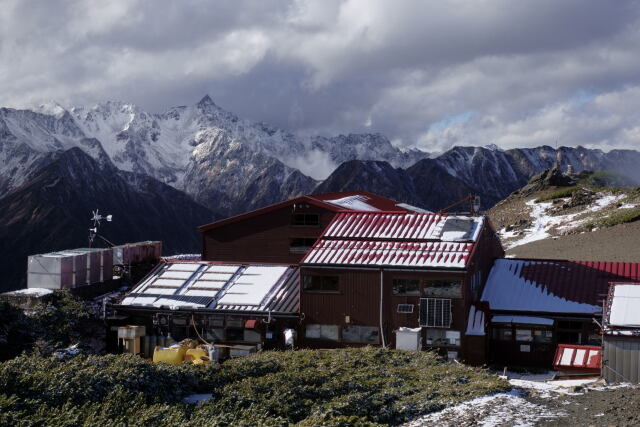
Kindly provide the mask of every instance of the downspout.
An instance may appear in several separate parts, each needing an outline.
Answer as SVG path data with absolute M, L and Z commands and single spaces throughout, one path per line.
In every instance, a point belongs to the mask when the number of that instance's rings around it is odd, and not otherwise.
M 379 311 L 380 331 L 383 349 L 384 348 L 386 348 L 386 344 L 384 332 L 383 327 L 383 270 L 381 267 L 380 272 L 380 304 Z

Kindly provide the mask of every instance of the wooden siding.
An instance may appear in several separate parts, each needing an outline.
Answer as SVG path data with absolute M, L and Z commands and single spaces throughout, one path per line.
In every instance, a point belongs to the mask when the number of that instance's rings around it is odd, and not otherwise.
M 310 347 L 334 347 L 353 346 L 352 343 L 306 339 L 304 325 L 312 324 L 337 325 L 341 328 L 351 325 L 380 327 L 380 269 L 353 269 L 301 267 L 301 275 L 322 275 L 339 277 L 339 291 L 335 293 L 301 290 L 301 312 L 305 321 L 298 332 L 302 345 Z M 461 280 L 464 286 L 466 281 L 464 273 L 417 271 L 383 270 L 383 326 L 385 339 L 388 346 L 395 347 L 395 331 L 400 327 L 419 327 L 420 301 L 421 295 L 393 295 L 393 279 L 420 279 L 422 288 L 425 280 Z M 464 298 L 452 298 L 452 323 L 449 329 L 460 331 L 462 337 L 466 328 L 467 317 Z M 397 304 L 414 304 L 414 313 L 397 313 Z
M 203 232 L 203 260 L 211 261 L 256 262 L 294 264 L 299 262 L 305 254 L 304 252 L 291 252 L 290 247 L 291 238 L 310 238 L 317 239 L 336 213 L 311 205 L 296 205 L 295 213 L 307 213 L 320 215 L 318 226 L 295 226 L 290 223 L 294 209 L 292 204 L 280 209 L 208 230 Z

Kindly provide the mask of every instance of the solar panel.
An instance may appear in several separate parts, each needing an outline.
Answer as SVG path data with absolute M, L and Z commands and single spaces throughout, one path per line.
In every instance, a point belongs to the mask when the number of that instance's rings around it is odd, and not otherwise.
M 227 293 L 219 300 L 219 304 L 226 305 L 259 305 L 263 300 L 271 289 L 288 269 L 288 267 L 276 266 L 249 266 L 241 275 L 228 289 Z

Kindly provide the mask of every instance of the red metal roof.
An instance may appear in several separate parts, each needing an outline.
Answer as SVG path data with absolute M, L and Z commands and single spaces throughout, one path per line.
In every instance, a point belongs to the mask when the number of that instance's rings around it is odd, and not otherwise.
M 640 280 L 640 263 L 585 261 L 513 259 L 502 259 L 495 262 L 488 279 L 482 299 L 489 302 L 492 309 L 517 311 L 594 313 L 600 312 L 611 282 L 635 282 Z
M 342 265 L 420 267 L 462 269 L 466 266 L 484 222 L 484 217 L 467 217 L 401 212 L 342 212 L 337 214 L 314 246 L 300 263 L 311 265 Z
M 571 345 L 567 344 L 559 344 L 555 354 L 553 366 L 555 370 L 564 371 L 599 374 L 601 369 L 601 348 L 597 346 Z
M 362 191 L 351 191 L 347 192 L 324 193 L 311 195 L 305 195 L 248 212 L 198 227 L 198 232 L 202 232 L 225 225 L 274 211 L 278 209 L 300 203 L 307 203 L 334 212 L 364 210 L 362 209 L 350 209 L 348 202 L 355 199 L 372 207 L 366 210 L 385 210 L 405 212 L 412 211 L 405 208 L 396 201 L 374 194 Z
M 413 241 L 432 240 L 467 241 L 475 241 L 483 222 L 484 217 L 462 217 L 442 215 L 431 213 L 422 214 L 418 213 L 396 212 L 344 212 L 338 214 L 324 232 L 321 238 L 374 239 Z M 442 234 L 447 232 L 452 233 L 447 237 Z M 459 223 L 451 227 L 452 223 Z
M 323 265 L 352 265 L 375 266 L 424 267 L 465 268 L 474 243 L 442 242 L 410 242 L 388 241 L 336 240 L 320 240 L 303 259 L 302 264 Z

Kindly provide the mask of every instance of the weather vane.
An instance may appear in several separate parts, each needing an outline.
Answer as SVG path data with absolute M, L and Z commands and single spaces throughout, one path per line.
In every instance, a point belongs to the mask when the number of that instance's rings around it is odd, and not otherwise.
M 98 209 L 92 212 L 93 216 L 91 219 L 93 227 L 89 229 L 89 248 L 91 248 L 94 240 L 96 236 L 97 236 L 104 240 L 113 246 L 113 244 L 101 236 L 98 235 L 98 229 L 101 220 L 105 220 L 108 222 L 112 222 L 112 215 L 108 215 L 104 216 L 100 214 Z

